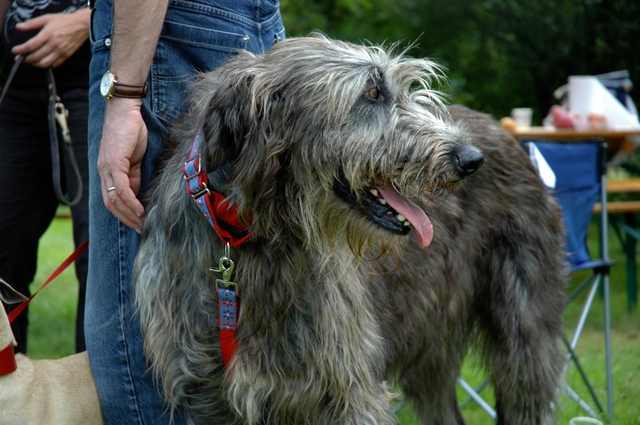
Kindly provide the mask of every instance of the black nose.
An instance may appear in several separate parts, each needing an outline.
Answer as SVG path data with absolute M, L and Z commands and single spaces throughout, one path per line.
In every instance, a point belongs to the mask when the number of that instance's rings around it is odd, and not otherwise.
M 481 151 L 475 147 L 470 145 L 460 145 L 453 149 L 453 158 L 456 169 L 461 177 L 466 177 L 472 174 L 478 170 L 484 161 L 484 157 Z

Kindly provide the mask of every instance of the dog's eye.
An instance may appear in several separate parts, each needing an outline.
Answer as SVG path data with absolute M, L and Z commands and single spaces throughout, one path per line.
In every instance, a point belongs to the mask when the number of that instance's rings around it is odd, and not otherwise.
M 368 88 L 366 92 L 367 99 L 368 98 L 372 100 L 378 100 L 380 97 L 380 92 L 378 88 L 379 87 L 373 86 L 369 88 Z

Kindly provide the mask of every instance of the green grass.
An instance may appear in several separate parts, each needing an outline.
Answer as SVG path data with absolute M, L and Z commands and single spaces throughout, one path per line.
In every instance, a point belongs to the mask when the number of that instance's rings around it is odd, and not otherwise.
M 34 358 L 42 358 L 57 357 L 73 353 L 75 346 L 75 319 L 78 289 L 78 285 L 73 265 L 63 273 L 31 303 L 29 315 L 29 355 Z M 40 241 L 38 255 L 38 266 L 35 280 L 30 287 L 32 291 L 36 290 L 54 269 L 74 250 L 71 227 L 71 219 L 55 219 Z
M 614 376 L 614 402 L 615 414 L 614 425 L 640 425 L 640 311 L 627 313 L 624 273 L 624 262 L 620 247 L 611 232 L 611 257 L 618 261 L 612 272 Z M 31 306 L 30 347 L 30 355 L 35 358 L 58 357 L 72 353 L 74 344 L 74 321 L 77 296 L 77 284 L 71 267 L 48 289 Z M 603 316 L 601 298 L 596 296 L 596 301 L 583 336 L 578 346 L 578 350 L 585 368 L 594 382 L 599 396 L 605 399 L 604 348 L 601 329 Z M 42 239 L 40 245 L 37 276 L 33 288 L 41 283 L 46 277 L 73 249 L 71 238 L 71 224 L 69 220 L 57 219 Z M 569 419 L 583 414 L 564 394 L 560 399 L 560 403 L 557 424 L 568 424 Z M 472 402 L 463 408 L 463 414 L 470 425 L 488 425 L 493 422 Z M 482 369 L 472 356 L 465 364 L 463 375 L 470 383 L 477 384 L 483 379 Z M 585 399 L 587 395 L 573 366 L 567 373 L 567 380 Z M 399 411 L 400 425 L 418 425 L 409 405 L 405 406 Z M 575 323 L 579 313 L 577 305 L 571 305 L 567 311 L 566 320 L 569 324 Z M 458 396 L 463 400 L 467 397 L 460 391 Z M 485 390 L 486 395 L 491 391 Z

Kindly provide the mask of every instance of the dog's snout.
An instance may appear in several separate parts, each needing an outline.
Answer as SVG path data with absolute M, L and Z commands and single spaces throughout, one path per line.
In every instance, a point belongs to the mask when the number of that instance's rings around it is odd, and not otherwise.
M 464 144 L 466 145 L 458 145 L 453 151 L 453 160 L 457 171 L 461 177 L 466 177 L 476 172 L 484 162 L 484 156 L 480 150 L 473 146 Z

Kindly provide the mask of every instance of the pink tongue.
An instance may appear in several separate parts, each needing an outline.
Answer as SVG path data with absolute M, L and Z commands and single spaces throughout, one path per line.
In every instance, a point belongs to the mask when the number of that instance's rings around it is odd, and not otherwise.
M 431 244 L 433 237 L 433 226 L 431 221 L 424 211 L 412 202 L 404 198 L 394 189 L 389 187 L 378 188 L 378 190 L 391 207 L 406 218 L 414 228 L 417 240 L 422 248 L 426 248 Z

